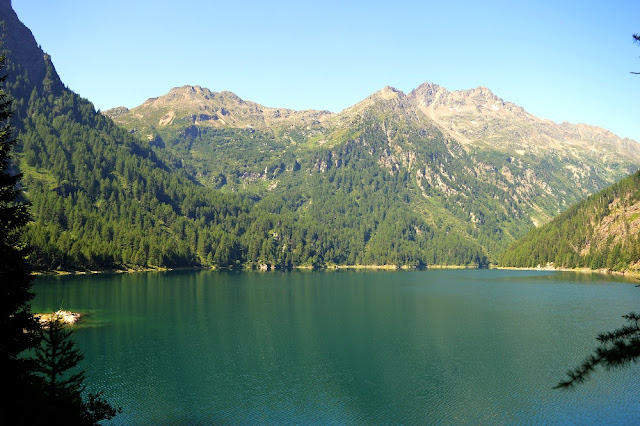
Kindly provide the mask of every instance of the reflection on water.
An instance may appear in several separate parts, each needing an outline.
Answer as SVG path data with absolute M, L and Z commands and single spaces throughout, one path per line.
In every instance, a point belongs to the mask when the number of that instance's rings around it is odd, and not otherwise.
M 640 288 L 596 275 L 529 271 L 473 271 L 232 273 L 202 271 L 37 279 L 34 311 L 61 307 L 90 314 L 75 336 L 84 352 L 91 392 L 103 388 L 108 399 L 125 410 L 117 419 L 121 423 L 401 423 L 472 423 L 537 422 L 552 423 L 637 422 L 640 418 L 636 397 L 640 388 L 634 378 L 638 368 L 602 373 L 573 392 L 551 390 L 565 370 L 578 364 L 594 347 L 596 333 L 621 326 L 621 315 L 638 308 Z

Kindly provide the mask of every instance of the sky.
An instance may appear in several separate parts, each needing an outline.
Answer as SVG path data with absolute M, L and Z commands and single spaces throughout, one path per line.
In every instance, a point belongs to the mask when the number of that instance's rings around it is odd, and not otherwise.
M 85 0 L 12 0 L 13 8 L 44 50 L 50 54 L 63 83 L 102 110 L 118 106 L 135 107 L 149 98 L 160 96 L 177 86 L 198 85 L 217 91 L 230 90 L 242 98 L 270 107 L 341 111 L 388 85 L 408 93 L 422 83 L 431 82 L 455 91 L 484 86 L 506 101 L 513 102 L 540 118 L 595 125 L 640 142 L 640 75 L 630 74 L 640 70 L 640 44 L 633 42 L 632 34 L 640 32 L 640 0 L 437 1 L 300 1 L 192 0 L 187 2 L 132 0 L 89 1 Z

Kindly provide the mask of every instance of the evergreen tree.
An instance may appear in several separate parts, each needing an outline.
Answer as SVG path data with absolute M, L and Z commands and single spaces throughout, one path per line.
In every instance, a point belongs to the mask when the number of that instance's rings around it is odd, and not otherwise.
M 598 366 L 603 366 L 608 369 L 611 368 L 620 368 L 636 362 L 640 356 L 640 315 L 631 313 L 622 317 L 628 320 L 629 324 L 610 332 L 600 334 L 597 339 L 601 344 L 580 366 L 567 372 L 568 378 L 556 385 L 556 388 L 570 388 L 585 381 Z
M 32 362 L 25 354 L 37 344 L 35 331 L 39 328 L 30 309 L 29 301 L 34 297 L 31 288 L 31 277 L 25 266 L 25 258 L 28 253 L 27 247 L 21 243 L 21 232 L 30 219 L 27 202 L 21 202 L 21 192 L 18 185 L 21 175 L 13 172 L 11 160 L 11 150 L 16 142 L 10 120 L 12 115 L 12 100 L 2 86 L 0 90 L 0 293 L 0 374 L 4 388 L 10 391 L 2 399 L 1 411 L 6 419 L 21 419 L 22 415 L 32 409 L 27 406 L 32 403 L 34 377 L 31 373 L 33 367 Z M 4 55 L 0 59 L 0 72 L 4 67 Z M 0 82 L 4 83 L 6 76 L 2 76 Z
M 42 391 L 44 399 L 47 403 L 42 409 L 52 414 L 52 418 L 80 418 L 82 411 L 82 399 L 81 394 L 84 389 L 84 371 L 72 372 L 82 360 L 83 356 L 72 339 L 72 330 L 64 328 L 64 323 L 58 314 L 53 314 L 47 324 L 42 328 L 40 345 L 35 349 L 36 359 L 36 371 L 42 378 Z
M 611 332 L 601 333 L 596 339 L 601 343 L 592 355 L 588 356 L 580 366 L 567 372 L 567 379 L 558 383 L 555 388 L 570 388 L 585 381 L 598 366 L 603 366 L 608 369 L 624 367 L 637 362 L 640 357 L 640 315 L 634 312 L 623 316 L 629 323 Z M 634 201 L 640 198 L 637 194 L 640 187 L 640 171 L 624 181 L 627 185 L 634 189 Z M 640 238 L 640 234 L 630 244 L 631 248 L 627 252 L 627 259 L 621 263 L 627 265 L 632 258 L 634 262 L 638 259 L 634 244 Z M 612 270 L 612 266 L 620 256 L 620 245 L 618 244 L 608 256 L 608 267 Z M 618 187 L 622 185 L 622 182 L 610 189 L 615 195 L 626 192 L 622 190 L 618 191 Z M 601 218 L 609 213 L 608 203 L 604 203 L 607 208 L 601 214 Z M 640 42 L 639 34 L 633 34 L 634 41 Z M 602 194 L 607 194 L 604 190 Z
M 72 329 L 66 328 L 64 322 L 58 314 L 53 314 L 41 332 L 40 344 L 36 349 L 36 372 L 42 379 L 42 402 L 39 407 L 42 418 L 55 419 L 63 419 L 74 424 L 98 424 L 99 421 L 112 419 L 120 410 L 115 409 L 103 399 L 100 393 L 94 394 L 89 394 L 87 402 L 83 400 L 82 393 L 85 389 L 84 381 L 85 377 L 85 371 L 78 371 L 79 364 L 84 358 L 72 336 Z
M 82 357 L 70 339 L 70 331 L 63 330 L 58 322 L 51 323 L 47 330 L 43 330 L 31 311 L 30 302 L 34 295 L 31 289 L 32 277 L 28 271 L 26 260 L 29 250 L 22 235 L 26 224 L 30 221 L 29 204 L 24 201 L 19 184 L 22 175 L 15 172 L 11 156 L 11 151 L 16 142 L 11 121 L 13 109 L 12 99 L 2 87 L 0 91 L 0 293 L 0 374 L 4 388 L 9 391 L 1 398 L 0 410 L 3 424 L 39 424 L 63 419 L 72 420 L 77 424 L 96 424 L 99 420 L 110 419 L 116 414 L 116 410 L 103 400 L 100 394 L 90 394 L 86 403 L 82 399 L 84 373 L 77 373 L 66 379 L 61 376 L 80 362 Z M 4 55 L 0 59 L 0 72 L 4 67 Z M 7 76 L 2 76 L 0 83 L 4 83 Z
M 633 38 L 634 42 L 640 43 L 640 34 L 633 34 Z M 640 74 L 640 72 L 632 72 L 632 74 Z

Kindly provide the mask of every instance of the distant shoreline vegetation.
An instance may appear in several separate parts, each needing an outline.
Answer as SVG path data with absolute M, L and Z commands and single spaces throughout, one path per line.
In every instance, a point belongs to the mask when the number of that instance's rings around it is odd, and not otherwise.
M 418 268 L 405 265 L 333 265 L 315 268 L 309 265 L 294 266 L 286 269 L 280 268 L 264 268 L 248 266 L 229 268 L 199 266 L 189 267 L 163 268 L 116 269 L 94 270 L 66 270 L 32 271 L 33 276 L 88 276 L 102 274 L 127 274 L 184 271 L 208 271 L 231 272 L 256 272 L 260 273 L 306 271 L 318 271 L 325 272 L 351 270 L 353 271 L 362 270 L 370 271 L 374 270 L 391 272 L 397 271 L 463 270 L 484 269 L 532 271 L 569 272 L 605 275 L 615 275 L 633 277 L 640 279 L 640 270 L 630 270 L 620 271 L 605 269 L 573 268 L 557 267 L 550 264 L 544 266 L 528 267 L 516 267 L 493 265 L 481 268 L 473 265 L 431 265 Z
M 535 267 L 539 265 L 551 265 L 558 268 L 601 270 L 630 274 L 640 274 L 640 170 L 630 176 L 576 204 L 544 226 L 535 229 L 511 245 L 500 257 L 498 265 L 508 267 Z
M 89 270 L 64 270 L 60 269 L 43 271 L 31 271 L 32 275 L 39 276 L 51 276 L 84 275 L 133 273 L 156 272 L 183 271 L 251 271 L 255 272 L 296 271 L 323 271 L 346 270 L 370 270 L 393 271 L 421 270 L 476 269 L 494 269 L 493 267 L 481 268 L 475 265 L 432 265 L 421 267 L 415 267 L 407 265 L 327 265 L 319 267 L 315 267 L 308 265 L 293 266 L 289 268 L 252 266 L 231 267 L 214 267 L 201 266 L 166 268 L 139 268 L 117 269 Z M 504 268 L 507 269 L 519 269 L 517 268 Z
M 640 162 L 640 146 L 591 126 L 544 123 L 484 88 L 453 92 L 432 84 L 423 84 L 407 95 L 389 86 L 338 114 L 308 111 L 297 112 L 264 107 L 227 92 L 216 93 L 194 86 L 179 87 L 133 111 L 119 111 L 112 119 L 96 110 L 93 104 L 65 87 L 51 61 L 13 14 L 2 29 L 8 60 L 6 90 L 15 98 L 16 164 L 33 219 L 24 233 L 22 242 L 33 249 L 28 259 L 30 271 L 165 270 L 179 268 L 263 269 L 326 268 L 335 265 L 392 265 L 387 268 L 428 269 L 440 264 L 486 268 L 535 224 L 543 223 L 585 196 L 636 170 Z M 618 269 L 625 264 L 625 244 L 609 253 L 595 256 L 588 267 Z M 573 267 L 573 254 L 563 250 L 561 259 L 548 255 L 522 262 L 522 267 L 549 263 Z M 450 115 L 452 105 L 461 106 L 460 114 Z M 571 155 L 562 147 L 571 140 Z M 25 42 L 15 45 L 14 32 Z M 524 257 L 526 249 L 510 250 Z M 439 108 L 425 111 L 424 104 Z

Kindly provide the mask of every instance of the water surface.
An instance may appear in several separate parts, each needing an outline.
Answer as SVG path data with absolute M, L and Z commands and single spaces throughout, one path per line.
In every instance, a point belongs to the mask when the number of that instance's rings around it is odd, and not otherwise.
M 34 311 L 62 308 L 89 314 L 74 334 L 85 355 L 89 391 L 102 390 L 109 401 L 124 408 L 116 424 L 296 423 L 300 424 L 443 423 L 640 423 L 638 367 L 599 373 L 574 391 L 551 390 L 568 368 L 578 365 L 596 345 L 595 335 L 623 325 L 621 315 L 639 309 L 640 290 L 630 283 L 598 275 L 531 271 L 448 270 L 413 272 L 356 271 L 267 273 L 203 271 L 37 278 Z

